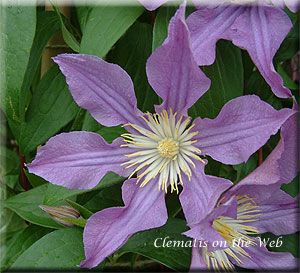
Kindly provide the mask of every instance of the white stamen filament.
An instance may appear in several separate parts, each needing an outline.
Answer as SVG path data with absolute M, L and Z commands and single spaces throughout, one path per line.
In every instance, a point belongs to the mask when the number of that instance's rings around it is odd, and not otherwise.
M 178 182 L 182 183 L 181 171 L 187 175 L 190 181 L 192 173 L 189 165 L 195 166 L 193 159 L 197 159 L 204 163 L 204 161 L 197 155 L 202 152 L 192 145 L 197 141 L 192 139 L 199 132 L 190 132 L 194 125 L 187 127 L 191 120 L 190 118 L 183 119 L 183 115 L 176 121 L 177 112 L 173 114 L 171 108 L 169 115 L 165 109 L 159 114 L 154 114 L 146 113 L 147 117 L 140 116 L 145 121 L 148 128 L 142 128 L 141 126 L 130 123 L 124 125 L 133 127 L 139 134 L 133 134 L 127 133 L 122 135 L 126 144 L 120 146 L 134 148 L 133 153 L 124 155 L 131 159 L 123 164 L 128 168 L 137 166 L 130 176 L 143 168 L 143 172 L 138 175 L 138 182 L 141 182 L 141 188 L 145 185 L 152 179 L 159 175 L 158 182 L 158 188 L 166 191 L 169 184 L 171 185 L 171 193 L 174 189 L 178 192 Z

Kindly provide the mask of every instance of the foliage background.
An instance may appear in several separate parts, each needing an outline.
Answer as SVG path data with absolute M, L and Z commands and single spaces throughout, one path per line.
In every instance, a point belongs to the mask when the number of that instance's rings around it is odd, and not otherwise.
M 144 111 L 154 112 L 153 105 L 159 104 L 160 100 L 148 83 L 145 71 L 145 64 L 148 57 L 166 39 L 168 23 L 178 7 L 164 5 L 155 12 L 149 12 L 136 2 L 136 6 L 82 5 L 74 5 L 67 7 L 67 16 L 62 15 L 55 4 L 53 11 L 45 11 L 44 3 L 28 6 L 8 3 L 1 5 L 1 47 L 0 51 L 1 71 L 1 121 L 0 125 L 1 141 L 0 151 L 1 169 L 1 265 L 0 270 L 65 270 L 88 271 L 77 266 L 84 257 L 81 227 L 66 228 L 59 225 L 40 209 L 39 205 L 57 206 L 62 205 L 72 205 L 79 209 L 85 218 L 93 213 L 108 207 L 122 206 L 121 187 L 124 179 L 112 173 L 107 174 L 95 189 L 89 191 L 77 190 L 72 191 L 51 184 L 41 178 L 27 172 L 23 164 L 32 161 L 39 146 L 44 144 L 50 137 L 59 133 L 80 130 L 95 132 L 102 135 L 109 143 L 125 131 L 119 126 L 108 128 L 97 123 L 88 112 L 78 107 L 70 95 L 64 77 L 55 64 L 48 69 L 49 55 L 55 55 L 60 52 L 76 52 L 96 55 L 110 62 L 118 64 L 127 71 L 133 80 L 139 108 Z M 275 108 L 292 107 L 292 100 L 275 97 L 246 52 L 236 47 L 230 41 L 220 40 L 217 45 L 217 56 L 214 64 L 201 68 L 212 81 L 210 89 L 190 110 L 189 114 L 194 118 L 198 116 L 203 117 L 215 118 L 224 104 L 231 99 L 247 94 L 256 94 Z M 173 271 L 188 271 L 191 257 L 191 249 L 178 247 L 168 248 L 155 248 L 153 243 L 156 238 L 169 236 L 171 240 L 189 240 L 180 234 L 187 229 L 185 220 L 176 194 L 167 194 L 166 200 L 169 217 L 167 224 L 163 227 L 137 233 L 131 237 L 123 247 L 97 267 L 94 271 Z M 298 83 L 294 75 L 298 73 L 299 27 L 299 13 L 295 14 L 285 10 L 292 20 L 294 27 L 282 44 L 274 59 L 274 65 L 283 78 L 286 86 L 291 89 L 298 101 Z M 247 163 L 234 166 L 224 165 L 209 158 L 206 173 L 227 178 L 236 183 L 256 168 L 261 160 L 266 158 L 279 141 L 278 133 L 257 153 L 251 156 Z M 281 248 L 275 248 L 274 251 L 290 251 L 294 256 L 299 257 L 298 243 L 299 233 L 283 236 L 284 243 Z M 295 198 L 299 191 L 297 177 L 291 184 L 282 186 L 284 190 Z M 187 15 L 194 11 L 194 7 L 188 7 Z M 278 238 L 272 234 L 265 234 L 261 236 Z

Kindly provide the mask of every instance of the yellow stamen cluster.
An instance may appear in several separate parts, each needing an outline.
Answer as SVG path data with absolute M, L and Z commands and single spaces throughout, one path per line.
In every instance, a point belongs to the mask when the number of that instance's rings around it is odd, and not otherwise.
M 129 147 L 136 151 L 125 156 L 131 159 L 121 165 L 127 165 L 126 168 L 136 167 L 130 176 L 141 170 L 143 172 L 138 174 L 138 182 L 142 181 L 141 188 L 145 185 L 152 179 L 159 175 L 158 182 L 158 189 L 162 189 L 166 191 L 169 184 L 171 185 L 171 191 L 176 190 L 178 194 L 178 181 L 183 184 L 181 172 L 187 175 L 190 181 L 192 173 L 190 166 L 196 167 L 192 159 L 196 159 L 204 162 L 198 155 L 202 152 L 192 145 L 197 141 L 192 139 L 199 132 L 190 132 L 195 125 L 194 124 L 187 128 L 191 120 L 182 116 L 178 119 L 176 118 L 177 114 L 170 109 L 169 115 L 165 109 L 159 114 L 154 114 L 146 113 L 146 116 L 140 116 L 145 122 L 145 127 L 130 123 L 124 126 L 130 126 L 136 130 L 136 134 L 127 133 L 122 135 L 126 144 L 120 146 Z

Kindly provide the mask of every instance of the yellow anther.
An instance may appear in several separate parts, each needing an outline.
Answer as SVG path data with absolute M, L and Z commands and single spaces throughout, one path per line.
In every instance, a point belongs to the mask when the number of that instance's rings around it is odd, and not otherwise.
M 172 158 L 177 155 L 177 154 L 179 150 L 179 143 L 173 139 L 171 138 L 166 138 L 162 140 L 159 143 L 157 148 L 160 155 L 167 158 Z

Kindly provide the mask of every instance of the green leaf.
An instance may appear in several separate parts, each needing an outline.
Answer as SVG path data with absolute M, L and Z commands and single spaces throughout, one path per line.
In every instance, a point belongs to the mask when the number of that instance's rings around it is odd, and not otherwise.
M 149 84 L 146 75 L 146 62 L 151 53 L 152 29 L 149 24 L 143 23 L 135 22 L 126 33 L 118 42 L 106 60 L 119 65 L 129 74 L 133 81 L 138 104 L 138 108 L 144 112 L 147 111 L 154 112 L 154 104 L 159 104 L 158 97 Z
M 78 228 L 68 228 L 54 231 L 46 235 L 36 242 L 21 255 L 19 257 L 13 265 L 12 264 L 11 270 L 23 269 L 50 269 L 55 271 L 58 270 L 68 269 L 72 268 L 78 270 L 77 266 L 85 258 L 84 254 L 82 238 L 82 230 Z
M 298 13 L 294 22 L 293 23 L 293 28 L 288 34 L 282 43 L 274 58 L 274 63 L 278 63 L 284 61 L 285 61 L 293 57 L 299 50 L 299 13 Z
M 49 41 L 53 36 L 59 29 L 59 21 L 55 13 L 51 11 L 37 11 L 37 22 L 36 31 L 34 39 L 30 53 L 30 56 L 26 72 L 24 78 L 21 91 L 22 97 L 25 99 L 30 91 L 30 86 L 32 83 L 35 74 L 38 68 L 43 52 Z M 23 121 L 25 117 L 25 100 L 21 100 L 20 103 L 21 115 Z
M 288 194 L 295 198 L 299 193 L 299 172 L 298 175 L 288 184 L 283 184 L 280 188 Z
M 63 200 L 92 190 L 69 190 L 63 187 L 47 183 L 37 187 L 30 190 L 11 197 L 3 202 L 4 206 L 10 209 L 19 215 L 19 216 L 28 221 L 35 224 L 47 227 L 56 228 L 62 228 L 61 225 L 57 224 L 52 218 L 42 211 L 38 206 L 41 205 L 55 206 L 62 205 L 68 205 Z M 111 172 L 106 174 L 100 182 L 93 190 L 102 189 L 119 183 L 125 179 Z
M 69 32 L 65 25 L 62 17 L 58 9 L 56 4 L 53 2 L 57 2 L 55 0 L 54 1 L 50 1 L 52 5 L 52 6 L 56 13 L 59 19 L 62 33 L 63 38 L 66 43 L 73 51 L 78 52 L 79 52 L 80 45 L 73 35 Z
M 133 235 L 126 243 L 117 253 L 132 252 L 137 253 L 161 263 L 170 268 L 177 271 L 188 271 L 190 266 L 191 254 L 193 240 L 180 234 L 188 229 L 184 220 L 178 219 L 170 218 L 165 225 L 159 228 L 149 230 L 145 231 L 139 232 Z M 179 245 L 176 244 L 169 247 L 162 247 L 165 237 L 166 239 L 165 243 L 172 241 L 179 241 Z M 155 248 L 155 240 L 156 242 L 156 246 L 160 246 Z
M 52 66 L 49 71 L 45 74 L 34 93 L 26 115 L 26 122 L 22 127 L 20 141 L 20 148 L 22 153 L 25 154 L 36 149 L 37 146 L 42 144 L 46 141 L 74 118 L 79 109 L 77 105 L 74 101 L 69 91 L 65 81 L 65 78 L 59 70 L 58 66 Z
M 276 109 L 278 110 L 282 108 L 282 101 L 274 95 L 274 94 L 271 90 L 269 85 L 266 82 L 258 70 L 257 70 L 253 72 L 248 80 L 245 95 L 251 94 L 255 94 L 259 96 L 263 100 L 267 102 L 271 105 Z
M 181 192 L 181 188 L 180 186 L 180 190 L 179 194 L 171 193 L 173 194 L 169 193 L 166 196 L 166 204 L 168 213 L 168 217 L 175 217 L 182 209 L 182 208 L 181 204 L 179 200 L 179 196 Z
M 110 143 L 115 139 L 121 136 L 121 134 L 127 133 L 127 131 L 121 126 L 116 126 L 112 127 L 104 127 L 97 131 L 97 133 L 101 135 L 106 141 L 106 142 Z
M 238 165 L 234 165 L 233 167 L 237 172 L 237 177 L 235 181 L 235 184 L 244 178 L 258 167 L 258 163 L 257 154 L 253 154 L 248 160 L 246 163 L 242 163 Z
M 48 184 L 44 184 L 44 185 L 34 188 L 30 190 L 11 197 L 4 201 L 4 206 L 10 209 L 19 215 L 19 216 L 28 221 L 35 224 L 47 227 L 56 228 L 60 228 L 62 227 L 58 224 L 42 211 L 38 206 L 43 204 L 44 195 L 47 189 Z
M 47 182 L 47 181 L 40 177 L 28 172 L 25 168 L 24 171 L 24 172 L 27 177 L 29 182 L 33 188 L 44 184 L 49 182 Z
M 279 63 L 277 66 L 277 71 L 283 79 L 284 83 L 284 86 L 288 88 L 293 90 L 297 90 L 299 89 L 299 85 L 294 82 L 288 75 Z
M 77 5 L 76 8 L 77 15 L 80 27 L 82 32 L 84 32 L 85 27 L 88 21 L 89 16 L 93 8 L 89 5 L 83 5 L 83 3 L 81 3 Z M 75 4 L 76 6 L 76 1 Z
M 122 199 L 122 197 L 121 188 L 119 184 L 113 186 L 102 190 L 94 196 L 87 202 L 84 205 L 84 207 L 95 213 L 98 211 L 102 210 L 109 207 L 113 207 L 124 206 Z
M 74 225 L 84 228 L 86 224 L 87 220 L 82 218 L 75 219 L 73 218 L 62 218 L 61 220 L 65 221 Z
M 30 225 L 21 231 L 7 246 L 5 256 L 2 256 L 2 258 L 0 262 L 1 266 L 1 271 L 3 271 L 9 268 L 17 259 L 21 254 L 25 251 L 34 243 L 46 234 L 51 231 L 50 229 L 42 228 L 34 225 Z
M 83 30 L 83 35 L 80 48 L 80 53 L 95 55 L 101 58 L 105 56 L 110 49 L 115 43 L 135 21 L 142 13 L 144 10 L 141 5 L 135 6 L 127 6 L 102 5 L 93 8 L 89 15 L 88 20 Z
M 19 180 L 20 166 L 20 161 L 19 157 L 17 153 L 5 147 L 0 146 L 0 170 L 1 170 L 0 174 L 3 180 L 7 186 L 13 189 L 15 187 Z
M 90 190 L 81 190 L 73 189 L 75 190 L 70 190 L 64 187 L 55 185 L 53 184 L 48 184 L 48 187 L 44 194 L 44 197 L 42 205 L 52 206 L 53 205 L 59 201 L 62 200 L 87 192 L 92 191 Z M 124 179 L 112 172 L 110 172 L 104 176 L 100 182 L 93 190 L 98 190 L 106 188 L 114 185 L 119 183 L 124 180 Z
M 36 7 L 32 5 L 33 6 L 0 5 L 1 33 L 0 49 L 1 71 L 1 88 L 7 92 L 1 92 L 0 103 L 1 107 L 4 111 L 8 119 L 12 124 L 11 126 L 16 138 L 19 135 L 18 126 L 20 126 L 20 101 L 27 99 L 21 96 L 20 92 L 24 76 L 28 62 L 35 32 L 36 22 Z
M 15 234 L 25 228 L 25 224 L 24 220 L 17 215 L 17 214 L 10 210 L 5 208 L 1 207 L 0 230 L 0 243 L 3 244 L 7 241 L 11 239 L 14 235 Z
M 104 127 L 96 121 L 87 110 L 85 113 L 84 119 L 83 121 L 81 130 L 86 131 L 95 132 Z
M 169 22 L 172 17 L 175 13 L 178 7 L 170 6 L 166 6 L 160 8 L 156 16 L 153 31 L 153 33 L 152 52 L 161 45 L 166 38 L 168 34 L 168 28 Z
M 70 127 L 70 131 L 80 131 L 82 130 L 82 126 L 85 116 L 85 115 L 87 111 L 84 109 L 80 108 L 78 112 L 77 113 L 71 128 Z
M 208 156 L 204 159 L 208 160 L 208 164 L 206 164 L 205 169 L 205 174 L 210 175 L 221 177 L 233 181 L 236 179 L 236 172 L 231 165 L 225 165 L 215 160 Z
M 67 199 L 65 201 L 80 212 L 81 216 L 85 218 L 86 219 L 88 219 L 91 215 L 92 217 L 93 213 L 84 207 L 77 203 Z
M 201 116 L 202 117 L 215 118 L 218 114 L 226 102 L 232 99 L 243 95 L 243 66 L 241 54 L 241 50 L 233 45 L 231 42 L 222 40 L 217 43 L 216 56 L 216 60 L 212 65 L 203 67 L 202 68 L 207 77 L 211 79 L 211 86 L 209 90 L 196 102 L 194 106 L 189 109 L 189 114 L 193 117 Z

